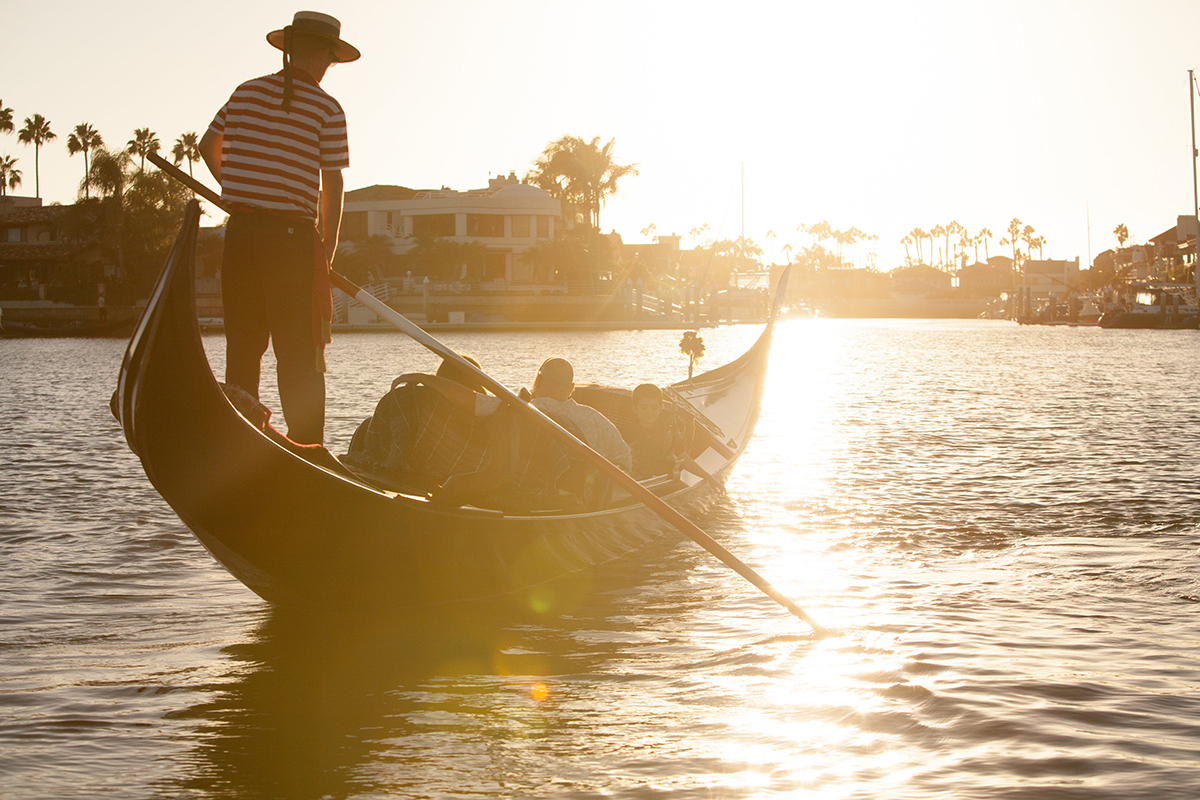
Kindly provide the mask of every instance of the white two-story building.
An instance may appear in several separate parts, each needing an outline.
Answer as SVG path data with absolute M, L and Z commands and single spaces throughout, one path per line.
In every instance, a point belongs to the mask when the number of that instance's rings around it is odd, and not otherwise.
M 435 236 L 458 242 L 478 242 L 486 248 L 485 278 L 510 283 L 532 280 L 532 267 L 519 257 L 540 241 L 552 239 L 562 216 L 561 203 L 544 190 L 521 182 L 512 173 L 490 179 L 487 189 L 460 191 L 444 188 L 437 190 L 414 190 L 403 187 L 379 185 L 351 191 L 345 195 L 341 238 L 345 241 L 361 240 L 370 236 L 385 235 L 393 239 L 393 251 L 400 256 L 414 247 L 418 236 Z

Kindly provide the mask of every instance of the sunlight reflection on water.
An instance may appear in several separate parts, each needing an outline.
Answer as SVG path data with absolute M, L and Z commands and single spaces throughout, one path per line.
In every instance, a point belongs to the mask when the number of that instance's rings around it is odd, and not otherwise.
M 663 542 L 579 581 L 582 603 L 517 625 L 476 608 L 457 620 L 316 620 L 273 611 L 222 571 L 153 492 L 105 409 L 123 347 L 113 340 L 0 342 L 1 391 L 0 456 L 6 464 L 0 520 L 0 747 L 5 797 L 277 797 L 474 796 L 681 797 L 1193 797 L 1200 789 L 1200 674 L 1199 571 L 1200 346 L 1194 333 L 1035 328 L 981 321 L 796 321 L 779 326 L 758 433 L 729 482 L 729 495 L 698 522 L 839 636 L 818 641 L 798 621 L 688 543 Z M 676 331 L 579 334 L 456 334 L 445 337 L 511 387 L 527 384 L 541 359 L 555 353 L 575 360 L 580 379 L 627 385 L 686 377 Z M 436 360 L 398 334 L 340 336 L 330 352 L 329 441 L 337 451 L 398 373 L 436 367 Z M 744 326 L 703 331 L 710 368 L 741 353 L 759 329 Z M 275 407 L 273 362 L 267 357 L 263 399 Z M 218 376 L 224 354 L 220 336 L 205 341 Z

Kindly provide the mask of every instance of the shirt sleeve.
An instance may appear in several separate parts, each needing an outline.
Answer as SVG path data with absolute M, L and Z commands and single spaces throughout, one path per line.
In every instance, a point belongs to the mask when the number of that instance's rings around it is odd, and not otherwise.
M 342 109 L 338 106 L 336 112 L 327 117 L 321 130 L 320 139 L 320 170 L 341 170 L 349 167 L 349 156 L 348 135 L 345 115 Z
M 228 102 L 222 106 L 210 123 L 208 130 L 212 132 L 216 135 L 222 135 L 224 131 L 226 115 L 229 105 Z

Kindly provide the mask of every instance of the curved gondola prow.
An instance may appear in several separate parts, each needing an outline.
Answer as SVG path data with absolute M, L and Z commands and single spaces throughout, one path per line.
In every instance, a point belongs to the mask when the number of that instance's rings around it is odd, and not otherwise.
M 194 281 L 194 260 L 200 213 L 199 201 L 193 200 L 186 206 L 179 233 L 131 337 L 124 356 L 111 406 L 113 414 L 121 424 L 128 445 L 135 454 L 139 453 L 134 407 L 139 401 L 138 378 L 149 344 L 154 340 L 156 332 L 172 305 L 183 305 L 178 301 L 168 303 L 172 282 L 181 280 Z M 188 312 L 195 318 L 195 300 L 193 290 L 185 293 L 188 307 L 176 309 L 178 313 Z M 195 347 L 204 352 L 197 325 L 195 329 Z
M 701 420 L 712 420 L 708 405 L 723 396 L 726 391 L 734 387 L 753 386 L 753 397 L 743 418 L 729 430 L 721 428 L 713 431 L 733 453 L 740 454 L 755 429 L 760 412 L 765 385 L 765 377 L 775 323 L 780 316 L 791 267 L 785 267 L 779 278 L 767 323 L 754 344 L 738 358 L 713 369 L 667 387 L 668 392 L 675 401 L 687 403 Z M 741 379 L 747 371 L 759 372 L 754 381 L 748 382 Z

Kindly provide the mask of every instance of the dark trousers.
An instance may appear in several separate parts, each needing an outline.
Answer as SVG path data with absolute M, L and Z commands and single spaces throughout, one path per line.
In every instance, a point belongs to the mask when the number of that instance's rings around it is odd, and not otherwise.
M 250 212 L 233 214 L 226 226 L 222 272 L 222 288 L 226 342 L 226 380 L 258 398 L 261 359 L 270 340 L 276 356 L 279 394 L 288 437 L 299 443 L 320 444 L 323 440 L 325 388 L 322 361 L 323 345 L 317 345 L 313 323 L 313 281 L 315 236 L 312 222 Z

